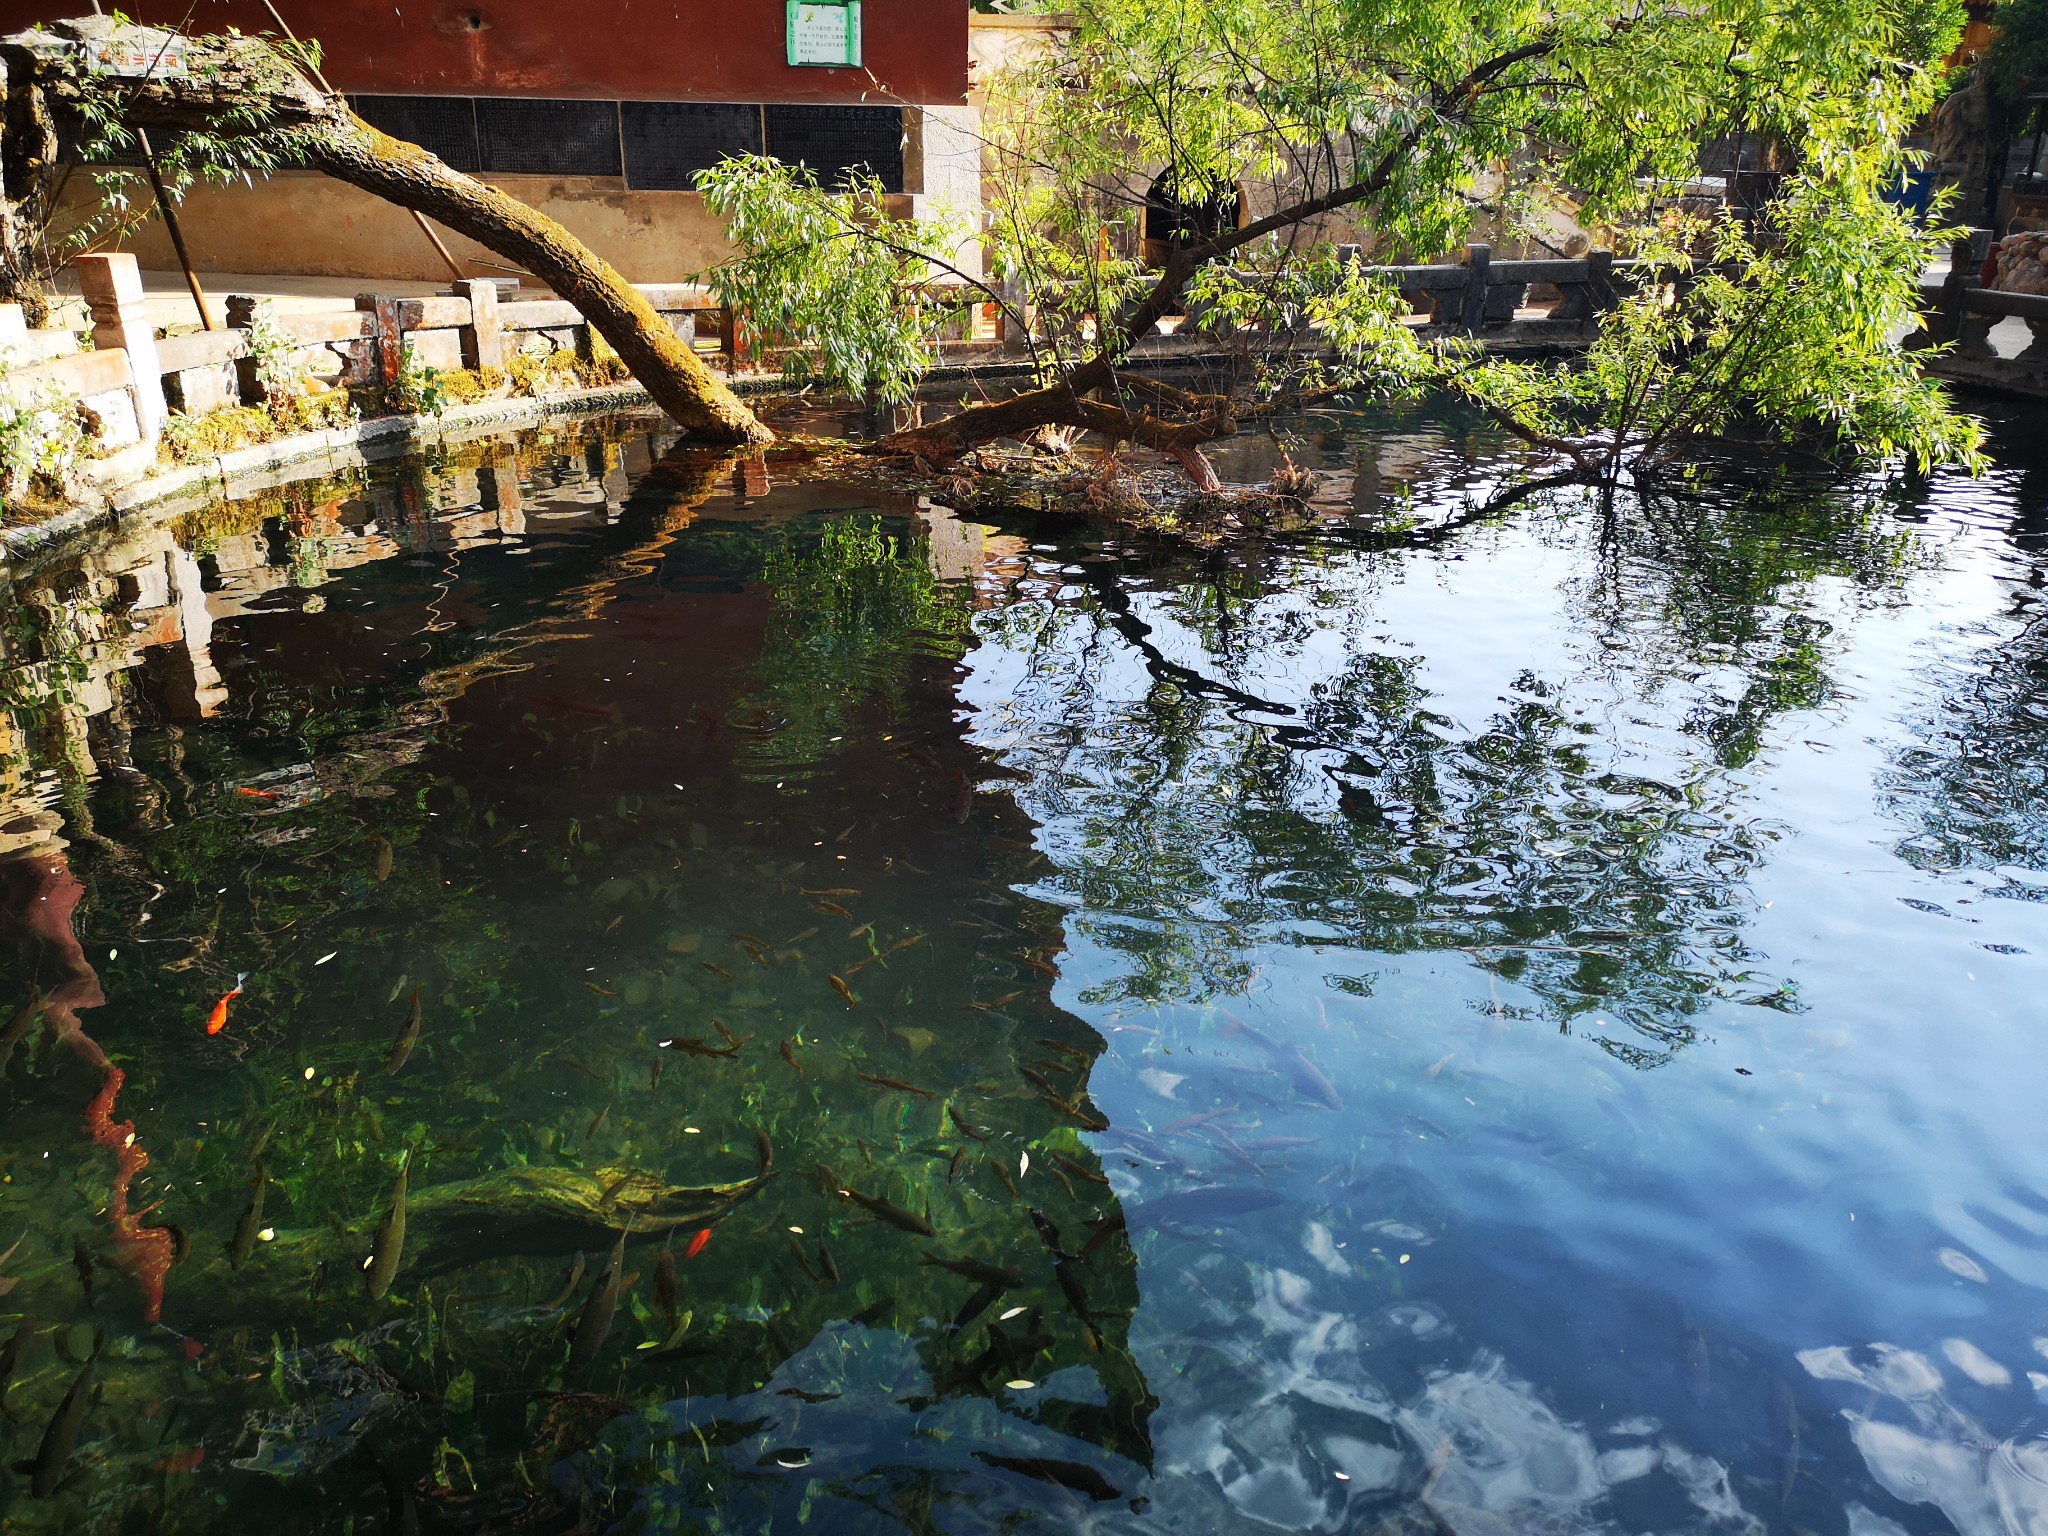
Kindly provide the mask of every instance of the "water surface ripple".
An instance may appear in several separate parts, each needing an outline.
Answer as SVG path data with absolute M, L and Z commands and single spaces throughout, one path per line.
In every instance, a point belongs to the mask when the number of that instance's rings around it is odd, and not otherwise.
M 721 461 L 631 418 L 509 438 L 122 530 L 0 587 L 0 1245 L 0 1304 L 9 1530 L 866 1532 L 1993 1533 L 2048 1531 L 2047 1058 L 2037 1047 L 2048 949 L 2048 467 L 2031 414 L 1998 421 L 2001 468 L 1983 481 L 1863 482 L 1755 459 L 1683 494 L 1519 494 L 1511 455 L 1469 419 L 1339 413 L 1292 424 L 1289 453 L 1327 472 L 1312 521 L 1220 551 L 1181 550 L 1018 514 L 998 523 L 810 474 L 798 460 Z M 1232 444 L 1225 473 L 1257 479 L 1276 448 Z

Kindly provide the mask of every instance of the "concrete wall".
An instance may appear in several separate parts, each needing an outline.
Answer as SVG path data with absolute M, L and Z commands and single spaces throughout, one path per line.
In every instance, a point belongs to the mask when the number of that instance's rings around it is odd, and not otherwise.
M 284 172 L 249 187 L 194 187 L 181 206 L 183 229 L 195 262 L 203 271 L 442 282 L 449 274 L 409 213 L 366 193 L 312 172 Z M 696 192 L 627 191 L 620 178 L 492 177 L 492 183 L 556 220 L 636 282 L 677 282 L 723 259 L 731 252 L 721 224 L 707 212 Z M 126 244 L 150 270 L 173 270 L 177 260 L 161 223 L 151 219 Z M 506 275 L 502 260 L 458 235 L 436 228 L 472 275 Z M 80 176 L 67 196 L 84 202 L 97 196 L 90 182 Z
M 909 102 L 940 104 L 964 101 L 969 67 L 965 0 L 867 0 L 863 7 L 864 69 L 791 68 L 786 61 L 785 8 L 779 0 L 335 0 L 275 0 L 292 31 L 324 45 L 324 72 L 342 92 L 744 102 L 874 102 L 877 89 Z M 195 32 L 276 32 L 260 0 L 125 0 L 121 9 L 139 22 Z M 0 0 L 0 32 L 87 12 L 82 0 Z

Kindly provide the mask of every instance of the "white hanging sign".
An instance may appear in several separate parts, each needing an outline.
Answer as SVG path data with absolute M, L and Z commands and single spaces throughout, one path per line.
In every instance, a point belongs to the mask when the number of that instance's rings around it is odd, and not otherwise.
M 855 67 L 861 66 L 861 0 L 787 0 L 787 55 L 790 66 Z

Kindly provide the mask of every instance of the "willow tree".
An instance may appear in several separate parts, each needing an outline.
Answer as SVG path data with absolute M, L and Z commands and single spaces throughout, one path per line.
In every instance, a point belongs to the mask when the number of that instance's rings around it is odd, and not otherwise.
M 314 82 L 307 52 L 287 43 L 235 33 L 178 38 L 113 17 L 94 16 L 47 23 L 0 40 L 6 98 L 0 124 L 0 244 L 0 273 L 23 271 L 22 247 L 48 226 L 65 173 L 59 128 L 71 126 L 83 157 L 134 150 L 139 132 L 156 131 L 174 176 L 258 174 L 280 164 L 301 164 L 439 221 L 543 278 L 602 334 L 657 403 L 693 435 L 719 442 L 768 442 L 772 435 L 619 273 L 556 223 L 501 191 L 463 175 L 419 147 L 388 137 L 354 115 L 343 100 Z M 143 62 L 120 74 L 99 61 L 115 56 Z
M 702 178 L 707 197 L 739 227 L 776 230 L 720 279 L 869 390 L 903 395 L 928 352 L 935 305 L 835 304 L 851 286 L 957 279 L 960 302 L 995 302 L 1032 341 L 1038 387 L 902 432 L 887 446 L 935 459 L 1038 427 L 1080 428 L 1169 452 L 1199 481 L 1212 480 L 1200 447 L 1256 414 L 1315 391 L 1444 389 L 1482 405 L 1513 431 L 1589 472 L 1667 464 L 1739 421 L 1922 463 L 1978 460 L 1981 434 L 1894 344 L 1916 321 L 1918 274 L 1940 241 L 1885 200 L 1911 158 L 1899 141 L 1937 100 L 1962 13 L 1958 0 L 1692 0 L 1078 0 L 1071 32 L 992 82 L 986 114 L 992 280 L 958 259 L 952 232 L 878 220 L 873 184 L 832 191 L 767 161 L 730 162 Z M 1399 294 L 1337 248 L 1360 240 L 1378 261 L 1431 261 L 1466 242 L 1477 221 L 1511 239 L 1545 240 L 1567 218 L 1636 261 L 1622 301 L 1583 360 L 1547 366 L 1489 360 L 1470 342 L 1418 339 Z M 1240 364 L 1219 389 L 1183 391 L 1126 369 L 1133 348 L 1180 312 L 1232 322 Z M 1678 212 L 1715 145 L 1771 145 L 1790 166 L 1762 207 L 1720 216 Z M 1244 202 L 1238 217 L 1188 218 L 1142 242 L 1146 197 L 1198 211 Z M 1326 346 L 1298 345 L 1308 326 Z

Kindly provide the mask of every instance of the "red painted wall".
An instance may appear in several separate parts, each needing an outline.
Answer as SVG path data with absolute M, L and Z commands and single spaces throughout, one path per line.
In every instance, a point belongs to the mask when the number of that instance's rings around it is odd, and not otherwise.
M 862 102 L 880 103 L 876 87 L 905 101 L 927 104 L 958 103 L 967 91 L 968 27 L 966 0 L 864 0 L 864 69 L 792 68 L 786 64 L 784 0 L 274 0 L 292 31 L 323 43 L 325 72 L 337 89 L 349 92 L 757 102 Z M 122 11 L 152 25 L 177 26 L 190 10 L 189 31 L 276 31 L 260 0 L 123 0 Z M 90 12 L 89 0 L 0 0 L 0 32 Z

